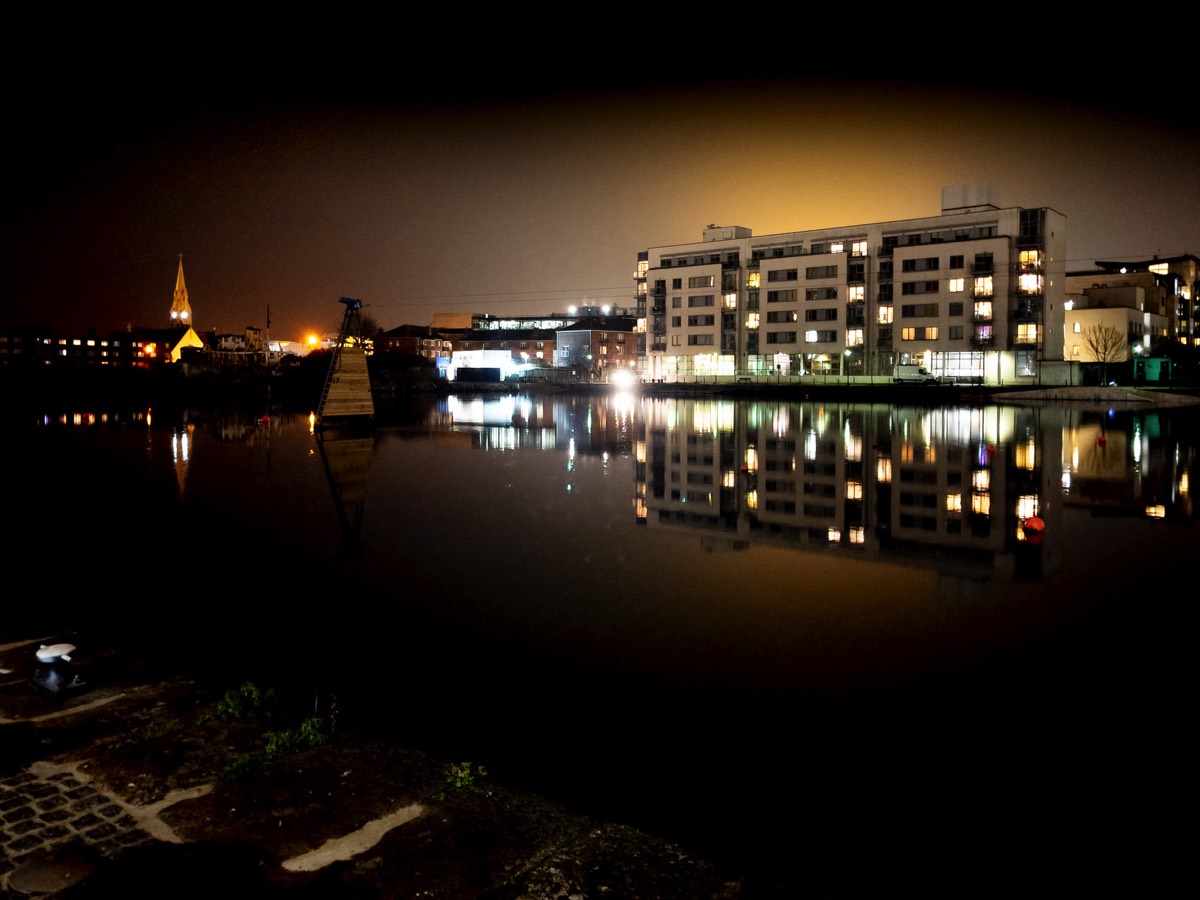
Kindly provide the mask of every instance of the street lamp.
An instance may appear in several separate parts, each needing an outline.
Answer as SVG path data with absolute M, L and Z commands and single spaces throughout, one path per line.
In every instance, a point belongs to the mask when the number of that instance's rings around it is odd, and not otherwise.
M 852 350 L 848 347 L 844 349 L 843 356 L 842 370 L 846 380 L 846 383 L 849 384 L 849 363 Z

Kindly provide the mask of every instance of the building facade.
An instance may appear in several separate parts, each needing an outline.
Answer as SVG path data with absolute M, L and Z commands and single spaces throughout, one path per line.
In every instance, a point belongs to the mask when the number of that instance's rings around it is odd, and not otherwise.
M 1079 335 L 1098 323 L 1127 328 L 1131 355 L 1144 355 L 1161 350 L 1160 342 L 1164 341 L 1191 348 L 1200 347 L 1200 331 L 1196 319 L 1196 298 L 1200 288 L 1200 257 L 1185 255 L 1120 262 L 1098 261 L 1093 269 L 1067 273 L 1066 359 L 1086 361 L 1087 346 L 1081 346 Z
M 1075 363 L 1123 362 L 1133 357 L 1151 355 L 1171 338 L 1171 318 L 1165 296 L 1149 273 L 1137 273 L 1110 285 L 1107 279 L 1096 281 L 1093 275 L 1068 275 L 1064 326 L 1066 359 Z
M 890 378 L 894 365 L 916 363 L 945 378 L 984 383 L 1055 383 L 1068 379 L 1063 354 L 1066 217 L 1050 208 L 999 208 L 991 203 L 986 186 L 944 188 L 940 216 L 759 236 L 742 226 L 707 226 L 699 242 L 653 248 L 639 254 L 634 282 L 644 379 L 665 381 L 743 376 Z
M 447 360 L 452 357 L 453 349 L 452 341 L 444 334 L 429 326 L 403 325 L 385 332 L 376 341 L 376 350 L 385 353 L 393 353 L 418 356 L 426 360 L 432 365 L 438 365 L 439 360 Z
M 578 322 L 559 329 L 556 334 L 557 347 L 553 364 L 560 368 L 569 368 L 604 380 L 615 370 L 634 370 L 638 363 L 636 328 L 636 318 L 629 316 L 582 317 Z

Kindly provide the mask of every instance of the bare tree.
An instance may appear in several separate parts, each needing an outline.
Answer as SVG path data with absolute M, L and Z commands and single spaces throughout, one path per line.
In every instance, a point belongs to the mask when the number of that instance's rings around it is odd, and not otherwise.
M 1129 345 L 1127 335 L 1113 325 L 1102 324 L 1085 328 L 1082 334 L 1083 343 L 1094 361 L 1101 363 L 1101 383 L 1107 383 L 1107 364 L 1127 361 L 1129 357 Z

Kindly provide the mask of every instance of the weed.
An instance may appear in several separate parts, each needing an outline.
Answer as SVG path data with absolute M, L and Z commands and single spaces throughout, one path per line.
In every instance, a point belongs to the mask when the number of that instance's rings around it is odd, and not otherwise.
M 217 703 L 217 714 L 223 718 L 244 718 L 256 716 L 261 712 L 266 703 L 272 699 L 274 695 L 273 689 L 261 690 L 251 682 L 246 682 L 238 688 L 226 692 L 222 699 Z
M 278 731 L 274 730 L 267 731 L 264 736 L 264 747 L 261 752 L 237 759 L 220 774 L 221 780 L 230 780 L 255 769 L 261 768 L 280 758 L 307 748 L 323 744 L 329 739 L 324 721 L 318 717 L 314 716 L 303 721 L 298 728 Z
M 451 765 L 445 781 L 444 787 L 436 795 L 437 799 L 444 799 L 450 789 L 459 789 L 474 786 L 478 780 L 487 776 L 486 770 L 482 765 L 474 766 L 469 762 L 461 762 Z

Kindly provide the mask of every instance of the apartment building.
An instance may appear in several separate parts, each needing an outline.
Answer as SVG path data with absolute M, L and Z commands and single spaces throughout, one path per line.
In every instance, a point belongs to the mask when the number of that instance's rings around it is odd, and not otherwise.
M 895 364 L 920 364 L 941 377 L 980 383 L 1066 383 L 1069 379 L 1063 348 L 1066 217 L 1050 208 L 1001 208 L 991 203 L 987 186 L 965 185 L 943 189 L 939 216 L 760 236 L 741 226 L 707 225 L 699 242 L 656 247 L 639 253 L 635 284 L 643 379 L 656 380 L 774 376 L 801 379 L 888 380 Z
M 1096 341 L 1088 338 L 1093 329 L 1109 327 L 1125 335 L 1128 343 L 1127 353 L 1135 357 L 1161 353 L 1167 342 L 1186 347 L 1200 346 L 1200 331 L 1196 319 L 1196 300 L 1200 285 L 1200 258 L 1185 254 L 1139 261 L 1098 261 L 1092 269 L 1066 273 L 1065 358 L 1070 361 L 1091 362 L 1096 360 Z

